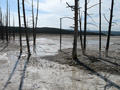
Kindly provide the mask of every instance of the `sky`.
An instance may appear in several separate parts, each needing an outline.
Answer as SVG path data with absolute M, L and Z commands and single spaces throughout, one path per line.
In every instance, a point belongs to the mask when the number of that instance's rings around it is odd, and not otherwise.
M 68 9 L 66 3 L 67 1 L 70 5 L 74 5 L 74 0 L 39 0 L 39 10 L 38 23 L 38 27 L 50 27 L 59 28 L 60 26 L 60 18 L 63 17 L 74 17 L 74 11 L 70 11 L 72 10 L 69 8 Z M 98 30 L 99 28 L 99 14 L 98 9 L 99 11 L 99 5 L 97 5 L 90 9 L 88 9 L 88 14 L 90 14 L 93 19 L 93 21 L 88 15 L 87 19 L 88 25 L 87 23 L 87 29 L 90 30 Z M 110 17 L 111 0 L 102 0 L 102 30 L 108 30 L 108 23 L 105 19 L 103 15 L 103 13 L 106 17 L 108 21 Z M 112 28 L 113 31 L 119 30 L 120 28 L 120 7 L 119 0 L 114 0 L 115 2 L 114 6 L 113 21 L 114 22 Z M 15 26 L 18 26 L 18 22 L 17 5 L 17 0 L 8 0 L 9 5 L 10 9 L 10 16 L 11 14 L 10 23 L 11 27 L 13 24 L 13 16 L 15 21 Z M 29 23 L 29 27 L 32 27 L 31 20 L 32 20 L 31 13 L 32 8 L 31 6 L 32 0 L 25 0 L 26 16 L 27 20 Z M 62 20 L 62 28 L 66 29 L 70 29 L 70 26 L 74 26 L 74 21 L 71 19 L 65 18 L 63 19 Z M 79 2 L 79 6 L 81 7 L 82 21 L 82 29 L 84 29 L 84 1 L 86 0 L 80 0 Z M 0 6 L 2 10 L 4 17 L 6 14 L 6 0 L 0 0 Z M 99 0 L 90 0 L 89 4 L 88 2 L 88 7 L 92 6 L 93 5 L 99 3 Z M 34 14 L 36 15 L 37 4 L 37 0 L 34 0 Z M 23 21 L 22 8 L 22 4 L 21 7 L 21 20 Z M 90 23 L 92 23 L 93 24 L 88 24 Z M 20 0 L 21 3 L 22 0 Z M 94 24 L 96 25 L 91 25 Z M 23 24 L 23 22 L 21 23 Z

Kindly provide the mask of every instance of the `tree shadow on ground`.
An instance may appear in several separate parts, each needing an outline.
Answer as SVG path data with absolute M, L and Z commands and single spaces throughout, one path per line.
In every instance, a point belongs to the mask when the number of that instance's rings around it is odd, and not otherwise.
M 71 53 L 72 49 L 68 48 L 70 49 L 65 49 L 61 51 L 59 51 L 59 53 L 55 55 L 44 56 L 40 58 L 43 59 L 54 62 L 56 62 L 60 64 L 67 64 L 67 65 L 76 67 L 80 69 L 86 70 L 89 73 L 97 76 L 108 83 L 109 84 L 105 85 L 104 90 L 106 90 L 107 87 L 114 87 L 118 89 L 120 89 L 120 86 L 113 82 L 103 75 L 98 72 L 104 72 L 114 75 L 120 75 L 120 64 L 114 63 L 113 60 L 112 60 L 109 58 L 108 57 L 104 59 L 103 58 L 99 59 L 98 57 L 100 56 L 95 52 L 95 53 L 96 54 L 92 53 L 93 55 L 88 54 L 83 56 L 80 49 L 79 51 L 78 49 L 78 59 L 74 60 L 73 60 L 71 56 L 73 55 Z M 89 52 L 91 52 L 90 50 Z
M 88 66 L 96 71 L 101 72 L 105 72 L 115 75 L 120 75 L 120 61 L 114 62 L 114 60 L 107 57 L 108 58 L 103 58 L 99 59 L 98 57 L 100 56 L 96 53 L 92 53 L 93 55 L 88 54 L 86 55 L 82 55 L 82 53 L 80 49 L 78 51 L 78 57 L 79 61 L 83 63 L 87 66 Z M 68 49 L 63 49 L 63 50 L 58 52 L 58 54 L 54 55 L 43 56 L 39 58 L 44 59 L 50 61 L 59 63 L 60 64 L 68 64 L 69 66 L 73 66 L 77 67 L 81 69 L 86 69 L 82 67 L 77 63 L 76 64 L 74 60 L 72 60 L 72 49 L 70 48 Z M 89 52 L 91 52 L 90 50 Z M 95 50 L 94 52 L 96 52 Z
M 8 44 L 4 46 L 0 51 L 1 53 L 6 47 L 7 49 Z
M 3 89 L 1 90 L 5 90 L 5 89 L 9 83 L 11 79 L 14 74 L 17 67 L 22 54 L 21 51 L 20 53 L 17 60 L 15 64 L 9 77 L 6 83 L 5 84 Z
M 22 76 L 20 81 L 19 90 L 22 90 L 23 85 L 25 77 L 25 73 L 27 68 L 27 66 L 29 62 L 30 56 L 32 55 L 28 55 L 27 59 L 24 65 Z

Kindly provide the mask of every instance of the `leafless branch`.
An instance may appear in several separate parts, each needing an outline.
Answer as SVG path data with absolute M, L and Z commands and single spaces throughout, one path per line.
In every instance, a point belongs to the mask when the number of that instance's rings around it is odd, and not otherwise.
M 24 1 L 27 2 L 29 5 L 30 3 L 26 0 Z
M 87 8 L 88 9 L 89 9 L 100 4 L 101 3 L 96 3 L 98 4 L 95 4 Z
M 86 3 L 89 4 L 90 0 Z
M 91 19 L 94 23 L 96 23 L 93 19 L 89 14 L 87 14 Z
M 109 23 L 109 22 L 106 17 L 104 13 L 103 15 L 104 17 L 107 22 Z
M 111 22 L 116 25 L 118 24 L 115 22 Z
M 75 6 L 73 6 L 69 5 L 66 1 L 67 7 L 67 8 L 70 7 L 73 12 L 75 8 Z

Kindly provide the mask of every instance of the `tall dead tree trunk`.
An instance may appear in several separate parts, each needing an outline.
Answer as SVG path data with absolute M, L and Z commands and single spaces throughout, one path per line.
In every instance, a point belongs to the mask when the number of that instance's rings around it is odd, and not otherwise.
M 1 18 L 2 15 L 1 10 L 1 6 L 0 8 L 0 39 L 2 39 L 2 16 Z
M 10 26 L 10 6 L 9 8 L 9 42 L 10 40 L 11 35 Z
M 35 30 L 35 35 L 34 42 L 35 40 L 34 45 L 35 47 L 36 43 L 36 34 L 37 26 L 38 16 L 39 4 L 39 0 L 37 0 L 37 10 L 36 17 Z
M 83 47 L 82 34 L 82 22 L 81 18 L 82 18 L 80 15 L 80 9 L 79 12 L 79 19 L 80 31 L 80 36 L 81 46 L 82 54 L 84 50 L 83 51 Z
M 83 54 L 85 54 L 86 48 L 86 37 L 87 25 L 87 0 L 85 0 L 85 6 L 84 19 L 84 49 L 82 50 L 84 50 Z
M 5 26 L 4 28 L 5 23 L 4 20 L 4 16 L 2 16 L 2 20 L 3 28 L 3 36 L 2 34 L 3 44 L 4 42 L 4 32 Z
M 61 52 L 62 40 L 62 18 L 60 18 L 60 50 Z
M 105 52 L 106 56 L 108 56 L 108 52 L 110 40 L 111 31 L 112 23 L 113 13 L 114 1 L 115 0 L 112 0 L 111 5 L 110 17 L 108 30 L 107 42 L 106 47 L 106 51 Z
M 6 22 L 6 40 L 8 44 L 8 0 L 7 1 L 7 9 Z
M 33 0 L 32 1 L 32 15 L 33 27 L 33 42 L 34 40 L 33 44 L 35 47 L 35 35 L 34 22 L 34 11 L 33 4 Z
M 99 59 L 101 56 L 101 0 L 99 0 Z
M 3 24 L 2 13 L 1 6 L 0 9 L 0 17 L 1 15 L 0 19 L 1 27 L 0 25 L 1 29 L 1 33 L 0 31 L 1 35 L 1 39 L 3 40 Z
M 15 25 L 14 16 L 13 14 L 13 39 L 15 42 L 15 34 L 14 29 Z
M 18 18 L 19 24 L 19 28 L 20 34 L 19 32 L 20 42 L 20 51 L 22 54 L 22 40 L 21 27 L 21 23 L 20 10 L 20 4 L 19 0 L 17 0 L 18 2 Z
M 78 30 L 78 0 L 75 0 L 75 24 L 74 37 L 73 47 L 72 56 L 73 59 L 77 59 L 77 42 Z
M 24 0 L 22 0 L 23 12 L 24 23 L 25 29 L 26 39 L 28 51 L 28 55 L 31 55 L 29 42 L 27 30 L 26 22 L 26 18 L 25 9 Z

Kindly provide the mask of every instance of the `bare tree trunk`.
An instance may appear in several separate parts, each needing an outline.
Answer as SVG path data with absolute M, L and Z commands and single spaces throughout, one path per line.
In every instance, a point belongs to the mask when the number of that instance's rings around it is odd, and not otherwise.
M 20 11 L 20 4 L 19 0 L 18 1 L 18 15 L 19 23 L 19 27 L 20 35 L 19 33 L 20 39 L 20 51 L 22 54 L 22 39 L 21 28 L 21 24 Z
M 5 24 L 4 20 L 4 16 L 2 17 L 3 29 L 3 34 L 2 39 L 3 37 L 3 44 L 4 42 L 4 32 L 5 26 L 4 26 Z
M 15 42 L 15 37 L 14 26 L 15 28 L 14 16 L 13 17 L 13 39 Z
M 0 39 L 2 39 L 2 18 L 1 7 L 0 10 Z
M 7 9 L 6 22 L 6 40 L 8 44 L 8 0 L 7 1 Z
M 74 37 L 73 49 L 72 53 L 72 57 L 73 59 L 77 59 L 77 42 L 78 30 L 78 0 L 75 0 L 75 24 Z
M 2 39 L 2 26 L 1 24 L 0 26 L 0 39 Z M 0 20 L 0 25 L 1 23 L 1 22 Z
M 3 40 L 4 39 L 3 36 L 4 35 L 3 32 L 4 34 L 3 29 L 3 22 L 2 15 L 2 11 L 0 7 L 0 10 L 1 14 L 0 12 L 1 16 L 0 22 L 1 24 L 1 39 Z
M 87 24 L 87 0 L 85 0 L 85 7 L 84 20 L 84 50 L 83 54 L 85 54 L 86 48 L 86 36 Z
M 35 40 L 34 45 L 35 47 L 36 43 L 36 32 L 37 26 L 38 16 L 39 4 L 39 0 L 37 0 L 37 9 L 36 18 L 35 31 L 35 35 L 34 42 Z
M 80 9 L 79 12 L 79 18 L 80 30 L 80 36 L 81 46 L 82 54 L 84 50 L 83 47 L 82 34 L 82 24 L 81 19 L 82 17 L 80 15 Z
M 2 35 L 3 37 L 3 26 L 1 24 L 0 28 L 0 32 L 1 30 L 0 35 L 0 39 L 3 40 Z
M 26 21 L 25 8 L 24 4 L 24 0 L 22 0 L 23 11 L 24 23 L 26 36 L 26 39 L 28 51 L 28 55 L 31 55 L 29 42 L 27 31 L 26 22 Z
M 99 58 L 101 58 L 101 0 L 99 0 Z
M 0 27 L 1 31 L 1 38 L 3 41 L 4 37 L 3 39 L 4 31 L 3 33 L 4 27 L 3 25 L 0 26 L 1 28 Z
M 9 8 L 9 42 L 10 40 L 11 33 L 10 30 L 10 6 Z
M 60 18 L 60 51 L 61 51 L 62 39 L 62 18 Z
M 110 18 L 108 31 L 108 35 L 107 40 L 106 49 L 105 53 L 107 57 L 108 56 L 108 52 L 110 40 L 111 31 L 112 23 L 113 13 L 114 1 L 115 0 L 112 0 L 111 5 Z
M 35 35 L 34 22 L 34 13 L 33 4 L 33 0 L 32 1 L 32 15 L 33 27 L 33 42 L 34 40 L 33 44 L 35 47 Z M 33 49 L 34 49 L 34 48 L 33 47 Z

